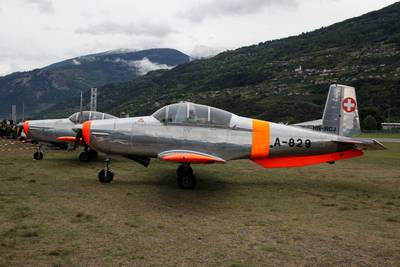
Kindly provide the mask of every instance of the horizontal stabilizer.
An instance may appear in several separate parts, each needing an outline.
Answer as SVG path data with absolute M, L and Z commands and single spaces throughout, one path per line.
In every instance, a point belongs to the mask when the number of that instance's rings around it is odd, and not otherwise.
M 211 155 L 200 152 L 187 150 L 169 150 L 171 151 L 166 151 L 159 154 L 158 157 L 164 160 L 168 161 L 172 161 L 182 163 L 200 163 L 204 164 L 215 163 L 223 163 L 227 162 L 224 159 Z
M 373 139 L 357 138 L 353 138 L 339 137 L 338 140 L 334 141 L 337 143 L 354 144 L 354 148 L 361 150 L 385 150 L 386 148 L 384 145 L 377 141 Z

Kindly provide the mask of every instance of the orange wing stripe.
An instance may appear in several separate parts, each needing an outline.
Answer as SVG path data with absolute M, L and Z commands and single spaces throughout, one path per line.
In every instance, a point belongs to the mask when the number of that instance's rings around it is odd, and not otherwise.
M 266 168 L 278 168 L 297 167 L 301 167 L 323 163 L 333 162 L 346 159 L 362 156 L 363 155 L 363 151 L 355 149 L 351 149 L 343 152 L 338 152 L 320 155 L 306 156 L 281 157 L 253 160 L 253 161 L 262 166 Z
M 270 146 L 270 126 L 269 122 L 265 121 L 257 120 L 253 120 L 252 139 L 252 143 L 251 158 L 253 159 L 266 158 L 269 156 Z
M 63 137 L 58 137 L 57 139 L 58 141 L 67 142 L 75 142 L 76 140 L 76 138 L 71 136 L 61 136 Z
M 191 153 L 174 153 L 176 154 L 171 154 L 163 156 L 162 159 L 167 161 L 171 161 L 183 163 L 224 163 L 224 161 L 217 158 L 212 157 L 204 155 L 202 155 Z

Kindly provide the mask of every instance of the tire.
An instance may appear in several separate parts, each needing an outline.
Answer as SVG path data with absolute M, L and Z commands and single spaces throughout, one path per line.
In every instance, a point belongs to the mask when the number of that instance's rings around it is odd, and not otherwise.
M 177 182 L 178 187 L 181 189 L 188 190 L 193 189 L 196 187 L 197 181 L 194 175 L 188 175 L 190 176 L 178 177 Z
M 101 183 L 111 183 L 113 180 L 114 175 L 112 171 L 108 169 L 106 173 L 104 169 L 100 171 L 98 175 L 98 178 Z
M 89 150 L 90 158 L 94 160 L 96 160 L 98 157 L 98 152 L 94 150 Z
M 178 177 L 193 176 L 193 171 L 191 167 L 190 166 L 180 165 L 177 169 L 177 175 Z
M 44 156 L 42 152 L 36 152 L 33 154 L 33 158 L 36 160 L 42 160 Z
M 89 162 L 91 159 L 91 155 L 87 152 L 82 152 L 79 156 L 79 160 L 82 162 Z

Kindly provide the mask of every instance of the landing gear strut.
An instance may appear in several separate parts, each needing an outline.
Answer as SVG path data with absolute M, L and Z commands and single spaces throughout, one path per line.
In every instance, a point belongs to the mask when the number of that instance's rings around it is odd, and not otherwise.
M 177 183 L 178 187 L 182 189 L 194 189 L 196 185 L 197 181 L 193 173 L 193 171 L 189 164 L 187 163 L 183 163 L 185 164 L 180 165 L 177 170 L 177 177 L 178 175 Z
M 41 149 L 41 145 L 37 145 L 36 147 L 36 151 L 34 152 L 33 157 L 36 160 L 42 160 L 44 156 L 44 155 Z
M 114 174 L 110 168 L 109 169 L 110 159 L 107 157 L 105 161 L 104 169 L 101 170 L 98 175 L 98 178 L 101 183 L 111 183 L 113 179 L 114 175 Z

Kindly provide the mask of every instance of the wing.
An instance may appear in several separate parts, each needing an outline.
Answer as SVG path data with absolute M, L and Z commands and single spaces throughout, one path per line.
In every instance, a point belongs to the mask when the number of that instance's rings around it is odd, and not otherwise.
M 160 158 L 166 161 L 172 161 L 182 163 L 198 163 L 202 164 L 221 163 L 225 163 L 227 162 L 223 159 L 219 157 L 212 155 L 196 151 L 186 150 L 170 150 L 168 151 L 162 152 L 157 156 Z

